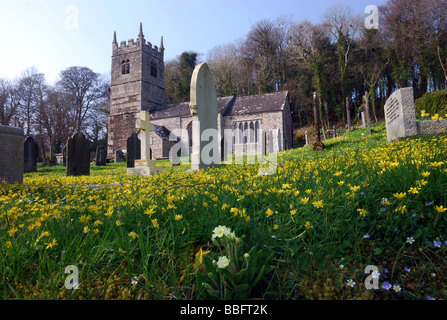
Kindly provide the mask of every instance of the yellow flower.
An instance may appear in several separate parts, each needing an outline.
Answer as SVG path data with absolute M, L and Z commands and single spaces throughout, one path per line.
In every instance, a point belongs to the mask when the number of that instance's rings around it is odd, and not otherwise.
M 307 189 L 306 191 L 305 189 L 305 193 L 309 195 L 311 195 L 312 191 L 311 189 Z
M 84 233 L 88 233 L 89 229 L 89 227 L 87 226 L 85 226 L 83 231 Z
M 99 233 L 99 229 L 97 228 L 96 228 L 93 230 L 95 234 L 98 234 Z
M 229 207 L 225 202 L 224 204 L 223 204 L 221 209 L 224 210 Z
M 323 200 L 319 200 L 321 201 L 314 201 L 313 203 L 314 207 L 316 207 L 318 209 L 323 207 Z
M 7 241 L 6 244 L 7 248 L 11 248 L 12 246 L 12 245 L 11 241 Z
M 17 228 L 13 227 L 8 231 L 8 232 L 11 237 L 15 236 L 14 235 L 18 230 Z
M 368 213 L 367 210 L 363 209 L 357 209 L 357 210 L 361 216 L 366 217 L 367 213 Z
M 406 197 L 407 193 L 395 193 L 393 196 L 398 199 L 401 200 Z
M 276 224 L 274 224 L 273 229 L 275 230 L 279 228 L 280 227 Z
M 292 216 L 296 214 L 297 213 L 297 209 L 293 209 L 295 210 L 291 210 L 290 213 Z
M 409 191 L 407 192 L 414 194 L 420 193 L 419 192 L 419 191 L 417 187 L 411 187 Z
M 138 237 L 137 233 L 136 233 L 132 231 L 132 233 L 131 231 L 128 235 L 133 239 L 137 238 Z
M 203 202 L 203 207 L 207 208 L 206 207 L 208 206 L 208 203 L 207 202 Z
M 339 187 L 340 186 L 343 186 L 345 182 L 346 181 L 342 181 L 338 182 Z
M 121 221 L 119 220 L 117 220 L 115 224 L 117 224 L 115 225 L 119 227 L 121 225 Z
M 198 252 L 197 252 L 195 256 L 196 256 L 196 260 L 197 260 L 199 264 L 202 264 L 203 260 L 203 255 L 205 255 L 211 251 L 203 251 L 201 247 Z
M 430 176 L 430 172 L 424 172 L 420 174 L 425 178 L 428 178 Z
M 183 217 L 183 215 L 177 214 L 175 216 L 175 220 L 178 221 L 182 219 Z
M 47 246 L 46 249 L 51 248 L 52 248 L 52 247 L 57 245 L 57 240 L 55 239 L 53 239 L 53 241 L 49 243 L 46 243 Z
M 170 205 L 169 203 L 167 208 L 168 210 L 171 209 L 176 209 L 176 206 L 175 205 L 170 203 Z M 204 207 L 206 207 L 205 204 Z
M 234 207 L 229 210 L 231 211 L 229 212 L 234 213 L 235 218 L 238 214 L 239 210 L 239 209 Z
M 305 228 L 309 230 L 313 228 L 313 227 L 310 221 L 306 221 L 305 226 Z
M 360 189 L 360 186 L 354 186 L 350 187 L 351 191 L 356 192 Z
M 156 228 L 158 228 L 159 227 L 158 222 L 158 220 L 157 219 L 153 219 L 152 222 L 153 226 Z
M 335 173 L 334 176 L 338 176 L 337 177 L 343 174 L 343 172 L 341 171 L 339 171 Z
M 42 233 L 39 238 L 45 237 L 50 235 L 51 234 L 47 231 L 46 231 L 42 232 Z
M 447 211 L 447 208 L 445 208 L 442 206 L 435 206 L 435 210 L 439 213 L 442 213 Z
M 286 189 L 291 188 L 290 184 L 283 184 L 282 187 L 284 189 Z
M 246 216 L 245 221 L 248 222 L 249 222 L 251 218 L 249 217 L 251 216 Z
M 309 199 L 310 198 L 307 197 L 300 199 L 301 203 L 305 205 L 306 204 L 308 203 Z
M 153 207 L 147 208 L 144 212 L 144 214 L 151 216 L 155 211 L 156 206 L 151 206 Z
M 269 208 L 268 208 L 266 212 L 267 217 L 268 217 L 272 216 L 274 212 Z

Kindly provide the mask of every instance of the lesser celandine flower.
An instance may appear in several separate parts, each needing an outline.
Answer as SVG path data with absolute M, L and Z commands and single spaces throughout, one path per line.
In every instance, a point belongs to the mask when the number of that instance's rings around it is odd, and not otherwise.
M 153 218 L 152 223 L 155 228 L 158 228 L 159 227 L 158 223 L 158 219 L 154 219 Z
M 443 212 L 447 211 L 447 208 L 445 208 L 442 206 L 435 206 L 435 210 L 439 213 L 443 213 Z
M 314 201 L 313 203 L 314 207 L 316 207 L 318 209 L 323 207 L 323 200 L 318 200 L 320 201 Z
M 266 212 L 267 217 L 269 217 L 273 215 L 273 212 L 269 207 Z
M 310 198 L 307 197 L 300 199 L 300 202 L 305 205 L 306 204 L 308 203 L 309 199 Z

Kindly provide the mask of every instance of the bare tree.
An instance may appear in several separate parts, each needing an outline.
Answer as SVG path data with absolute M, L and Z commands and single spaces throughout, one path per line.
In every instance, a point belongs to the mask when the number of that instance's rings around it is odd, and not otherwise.
M 45 74 L 39 73 L 35 67 L 30 67 L 25 70 L 18 81 L 18 86 L 17 91 L 19 95 L 20 99 L 20 103 L 21 115 L 24 120 L 24 127 L 26 136 L 32 134 L 32 127 L 34 124 L 35 114 L 40 104 L 43 103 L 44 97 L 44 93 L 46 85 L 45 82 Z
M 57 85 L 64 92 L 69 93 L 74 109 L 74 128 L 78 131 L 85 129 L 85 122 L 88 115 L 94 108 L 98 102 L 102 94 L 101 87 L 101 79 L 99 74 L 86 67 L 80 67 L 74 66 L 63 70 L 60 74 L 60 79 Z
M 4 79 L 0 79 L 0 124 L 5 125 L 11 125 L 13 117 L 17 117 L 19 109 L 20 104 L 20 100 L 18 94 L 17 86 L 9 81 Z

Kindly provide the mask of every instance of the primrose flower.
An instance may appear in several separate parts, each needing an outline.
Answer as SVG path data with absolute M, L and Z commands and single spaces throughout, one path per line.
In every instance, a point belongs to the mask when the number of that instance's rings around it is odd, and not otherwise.
M 223 256 L 219 257 L 219 258 L 217 262 L 217 267 L 223 269 L 224 269 L 228 266 L 229 266 L 230 261 L 226 256 Z
M 213 232 L 212 239 L 217 238 L 217 237 L 220 238 L 225 235 L 225 236 L 230 234 L 231 230 L 228 228 L 221 225 L 215 228 L 214 228 Z

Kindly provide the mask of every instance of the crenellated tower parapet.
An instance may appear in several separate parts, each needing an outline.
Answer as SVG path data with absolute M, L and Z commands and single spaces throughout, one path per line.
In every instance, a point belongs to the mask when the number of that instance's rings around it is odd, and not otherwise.
M 108 155 L 112 156 L 116 150 L 125 150 L 125 146 L 127 138 L 134 131 L 135 125 L 135 115 L 142 110 L 148 110 L 153 107 L 165 105 L 166 101 L 165 97 L 164 56 L 165 49 L 163 43 L 163 36 L 161 39 L 160 46 L 155 46 L 145 39 L 143 32 L 142 24 L 140 22 L 140 29 L 137 39 L 130 39 L 118 43 L 116 33 L 114 32 L 112 47 L 112 59 L 111 78 L 110 101 L 110 110 L 108 134 L 109 140 L 108 144 L 109 146 Z

